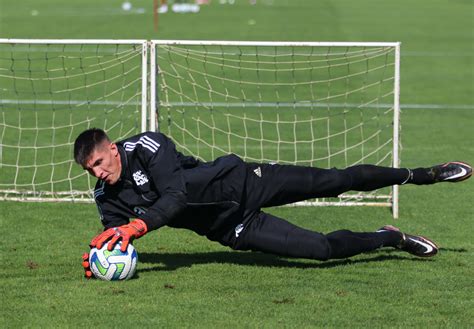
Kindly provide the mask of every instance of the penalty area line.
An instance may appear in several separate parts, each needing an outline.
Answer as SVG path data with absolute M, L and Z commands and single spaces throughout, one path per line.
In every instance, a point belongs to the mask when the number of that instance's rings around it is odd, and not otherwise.
M 303 101 L 298 103 L 286 102 L 172 102 L 159 104 L 160 106 L 171 107 L 197 107 L 201 106 L 206 107 L 243 108 L 249 108 L 253 107 L 258 108 L 336 108 L 389 108 L 394 104 L 366 104 L 366 105 L 347 103 L 335 103 L 307 102 Z M 57 100 L 26 100 L 0 99 L 0 105 L 67 105 L 102 106 L 106 105 L 113 106 L 137 106 L 142 103 L 134 101 L 130 102 L 110 101 L 78 100 L 69 100 L 65 101 Z M 399 106 L 403 110 L 417 109 L 430 110 L 474 110 L 474 104 L 414 104 L 406 103 Z

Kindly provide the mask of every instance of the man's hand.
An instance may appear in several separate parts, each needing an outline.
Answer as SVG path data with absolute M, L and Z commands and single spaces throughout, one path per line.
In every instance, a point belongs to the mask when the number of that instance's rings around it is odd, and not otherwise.
M 95 247 L 99 249 L 102 248 L 103 244 L 110 240 L 107 248 L 110 252 L 119 240 L 122 239 L 121 250 L 123 252 L 125 252 L 129 244 L 133 239 L 138 238 L 146 234 L 148 229 L 146 224 L 143 220 L 137 219 L 128 224 L 113 228 L 108 229 L 93 239 L 90 244 L 91 248 Z
M 89 258 L 89 253 L 84 253 L 82 256 L 82 265 L 84 269 L 85 273 L 85 275 L 84 273 L 85 278 L 90 279 L 93 277 L 92 273 L 90 269 Z

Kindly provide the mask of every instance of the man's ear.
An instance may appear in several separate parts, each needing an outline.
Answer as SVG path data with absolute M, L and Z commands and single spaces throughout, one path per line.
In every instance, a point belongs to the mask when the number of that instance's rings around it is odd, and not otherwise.
M 118 155 L 118 149 L 116 144 L 114 143 L 110 143 L 109 147 L 113 155 L 116 156 Z

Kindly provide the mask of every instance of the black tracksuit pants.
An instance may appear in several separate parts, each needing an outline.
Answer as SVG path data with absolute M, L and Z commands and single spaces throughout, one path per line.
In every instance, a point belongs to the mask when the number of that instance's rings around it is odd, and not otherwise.
M 383 246 L 395 246 L 399 243 L 401 238 L 397 232 L 369 233 L 357 233 L 346 230 L 335 231 L 326 235 L 301 228 L 275 216 L 262 212 L 261 208 L 276 206 L 318 197 L 335 197 L 342 193 L 350 190 L 365 191 L 407 182 L 410 171 L 406 169 L 398 169 L 368 165 L 353 166 L 346 169 L 322 169 L 310 167 L 302 167 L 274 164 L 247 164 L 248 175 L 246 187 L 246 212 L 244 222 L 236 227 L 231 238 L 225 244 L 237 250 L 249 250 L 265 252 L 283 256 L 324 260 L 336 258 L 344 258 L 379 248 Z

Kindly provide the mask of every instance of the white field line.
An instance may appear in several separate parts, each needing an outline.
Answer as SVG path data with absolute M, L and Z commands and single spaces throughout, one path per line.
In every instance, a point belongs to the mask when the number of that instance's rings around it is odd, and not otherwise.
M 258 108 L 343 108 L 381 108 L 385 109 L 393 106 L 393 104 L 384 103 L 363 105 L 359 104 L 345 103 L 322 103 L 300 102 L 298 103 L 284 102 L 199 102 L 195 103 L 191 102 L 171 102 L 161 104 L 162 107 L 195 107 L 199 106 L 208 107 L 241 108 L 247 108 L 251 107 Z M 67 101 L 47 100 L 22 100 L 0 99 L 0 105 L 78 105 L 88 105 L 101 106 L 105 105 L 112 106 L 136 106 L 142 104 L 139 102 L 129 102 L 127 103 L 115 101 L 98 101 L 76 100 Z M 474 110 L 474 104 L 401 104 L 401 109 L 420 109 L 451 110 L 458 109 L 465 110 Z
M 403 50 L 405 51 L 401 52 L 401 57 L 474 57 L 474 52 L 462 51 L 457 52 L 447 51 L 411 51 Z
M 443 58 L 448 57 L 474 57 L 474 52 L 464 51 L 447 51 L 441 50 L 431 51 L 403 50 L 401 53 L 401 57 L 439 57 Z M 45 52 L 45 47 L 35 46 L 30 46 L 26 49 L 30 52 Z M 63 47 L 54 47 L 54 45 L 49 45 L 48 51 L 64 51 Z M 101 53 L 116 53 L 116 49 L 101 49 Z M 26 50 L 19 48 L 8 49 L 9 52 L 23 52 Z M 121 40 L 124 41 L 128 41 L 132 43 L 140 43 L 144 40 Z M 11 43 L 5 41 L 9 39 L 0 39 L 0 44 L 6 44 Z M 75 50 L 71 47 L 67 52 L 74 52 Z M 76 52 L 81 53 L 85 50 L 77 50 L 76 48 Z M 95 16 L 104 16 L 104 14 L 98 14 Z M 133 12 L 128 12 L 127 16 Z M 57 42 L 62 42 L 58 38 Z M 100 39 L 95 41 L 100 42 Z M 109 14 L 105 14 L 106 17 Z
M 98 8 L 89 10 L 81 10 L 80 12 L 76 10 L 66 10 L 59 8 L 53 9 L 43 10 L 39 8 L 32 7 L 30 14 L 33 17 L 56 17 L 60 16 L 65 17 L 77 17 L 81 18 L 86 17 L 98 17 L 105 16 L 103 17 L 117 16 L 143 15 L 147 13 L 146 9 L 142 7 L 134 8 L 128 11 L 122 10 L 117 4 L 117 8 L 110 8 L 106 9 L 102 8 Z M 7 13 L 9 18 L 24 18 L 29 15 L 23 12 L 17 11 L 16 13 L 12 12 Z M 0 19 L 3 16 L 5 17 L 6 15 L 0 15 Z

